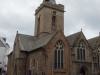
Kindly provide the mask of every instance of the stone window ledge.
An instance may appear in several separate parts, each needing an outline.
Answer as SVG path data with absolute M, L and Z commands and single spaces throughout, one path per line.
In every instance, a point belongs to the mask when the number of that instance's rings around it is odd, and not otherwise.
M 65 73 L 67 71 L 64 69 L 54 69 L 54 72 L 60 72 Z

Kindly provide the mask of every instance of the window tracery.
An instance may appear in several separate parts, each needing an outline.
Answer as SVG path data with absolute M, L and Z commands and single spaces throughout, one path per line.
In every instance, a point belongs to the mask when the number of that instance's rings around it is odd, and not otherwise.
M 55 62 L 55 68 L 63 68 L 63 50 L 64 50 L 62 41 L 58 41 L 55 46 L 55 56 L 54 60 Z
M 80 42 L 78 46 L 77 55 L 79 60 L 85 60 L 85 47 L 83 42 Z

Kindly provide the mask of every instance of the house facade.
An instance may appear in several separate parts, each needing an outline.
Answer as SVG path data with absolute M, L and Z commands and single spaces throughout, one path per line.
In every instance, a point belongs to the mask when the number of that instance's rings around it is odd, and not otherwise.
M 2 70 L 8 71 L 7 70 L 7 60 L 8 62 L 7 54 L 9 50 L 10 47 L 9 46 L 7 42 L 6 44 L 6 38 L 0 37 L 0 75 Z
M 36 9 L 35 14 L 35 27 L 34 36 L 32 35 L 21 34 L 17 32 L 16 37 L 14 43 L 13 51 L 8 55 L 8 75 L 98 75 L 99 73 L 99 67 L 96 67 L 95 65 L 95 61 L 97 65 L 99 64 L 99 56 L 98 58 L 99 53 L 100 39 L 98 40 L 98 44 L 96 47 L 98 48 L 92 48 L 92 46 L 90 40 L 87 40 L 82 31 L 76 33 L 71 35 L 67 36 L 64 35 L 64 5 L 60 4 L 56 4 L 56 1 L 54 0 L 43 0 L 43 1 L 40 6 Z M 96 55 L 96 60 L 94 59 L 95 53 Z M 97 44 L 97 40 L 96 43 L 92 43 L 93 45 Z M 98 38 L 100 38 L 99 36 Z M 91 40 L 93 40 L 92 38 Z

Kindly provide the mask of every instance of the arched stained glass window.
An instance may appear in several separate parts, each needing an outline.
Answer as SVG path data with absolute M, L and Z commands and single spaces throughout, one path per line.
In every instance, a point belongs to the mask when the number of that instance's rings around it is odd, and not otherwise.
M 82 42 L 80 42 L 78 46 L 77 53 L 78 59 L 81 60 L 85 60 L 85 50 L 84 43 Z
M 62 41 L 58 41 L 55 46 L 55 55 L 54 60 L 55 64 L 54 64 L 56 69 L 59 68 L 63 68 L 63 60 L 64 56 L 63 58 L 63 52 L 64 50 Z

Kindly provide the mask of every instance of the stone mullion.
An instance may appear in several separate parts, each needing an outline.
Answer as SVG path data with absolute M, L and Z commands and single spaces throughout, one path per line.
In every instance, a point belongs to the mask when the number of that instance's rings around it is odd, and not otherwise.
M 57 50 L 57 69 L 58 67 L 58 48 Z
M 61 67 L 61 48 L 60 50 L 60 69 Z

